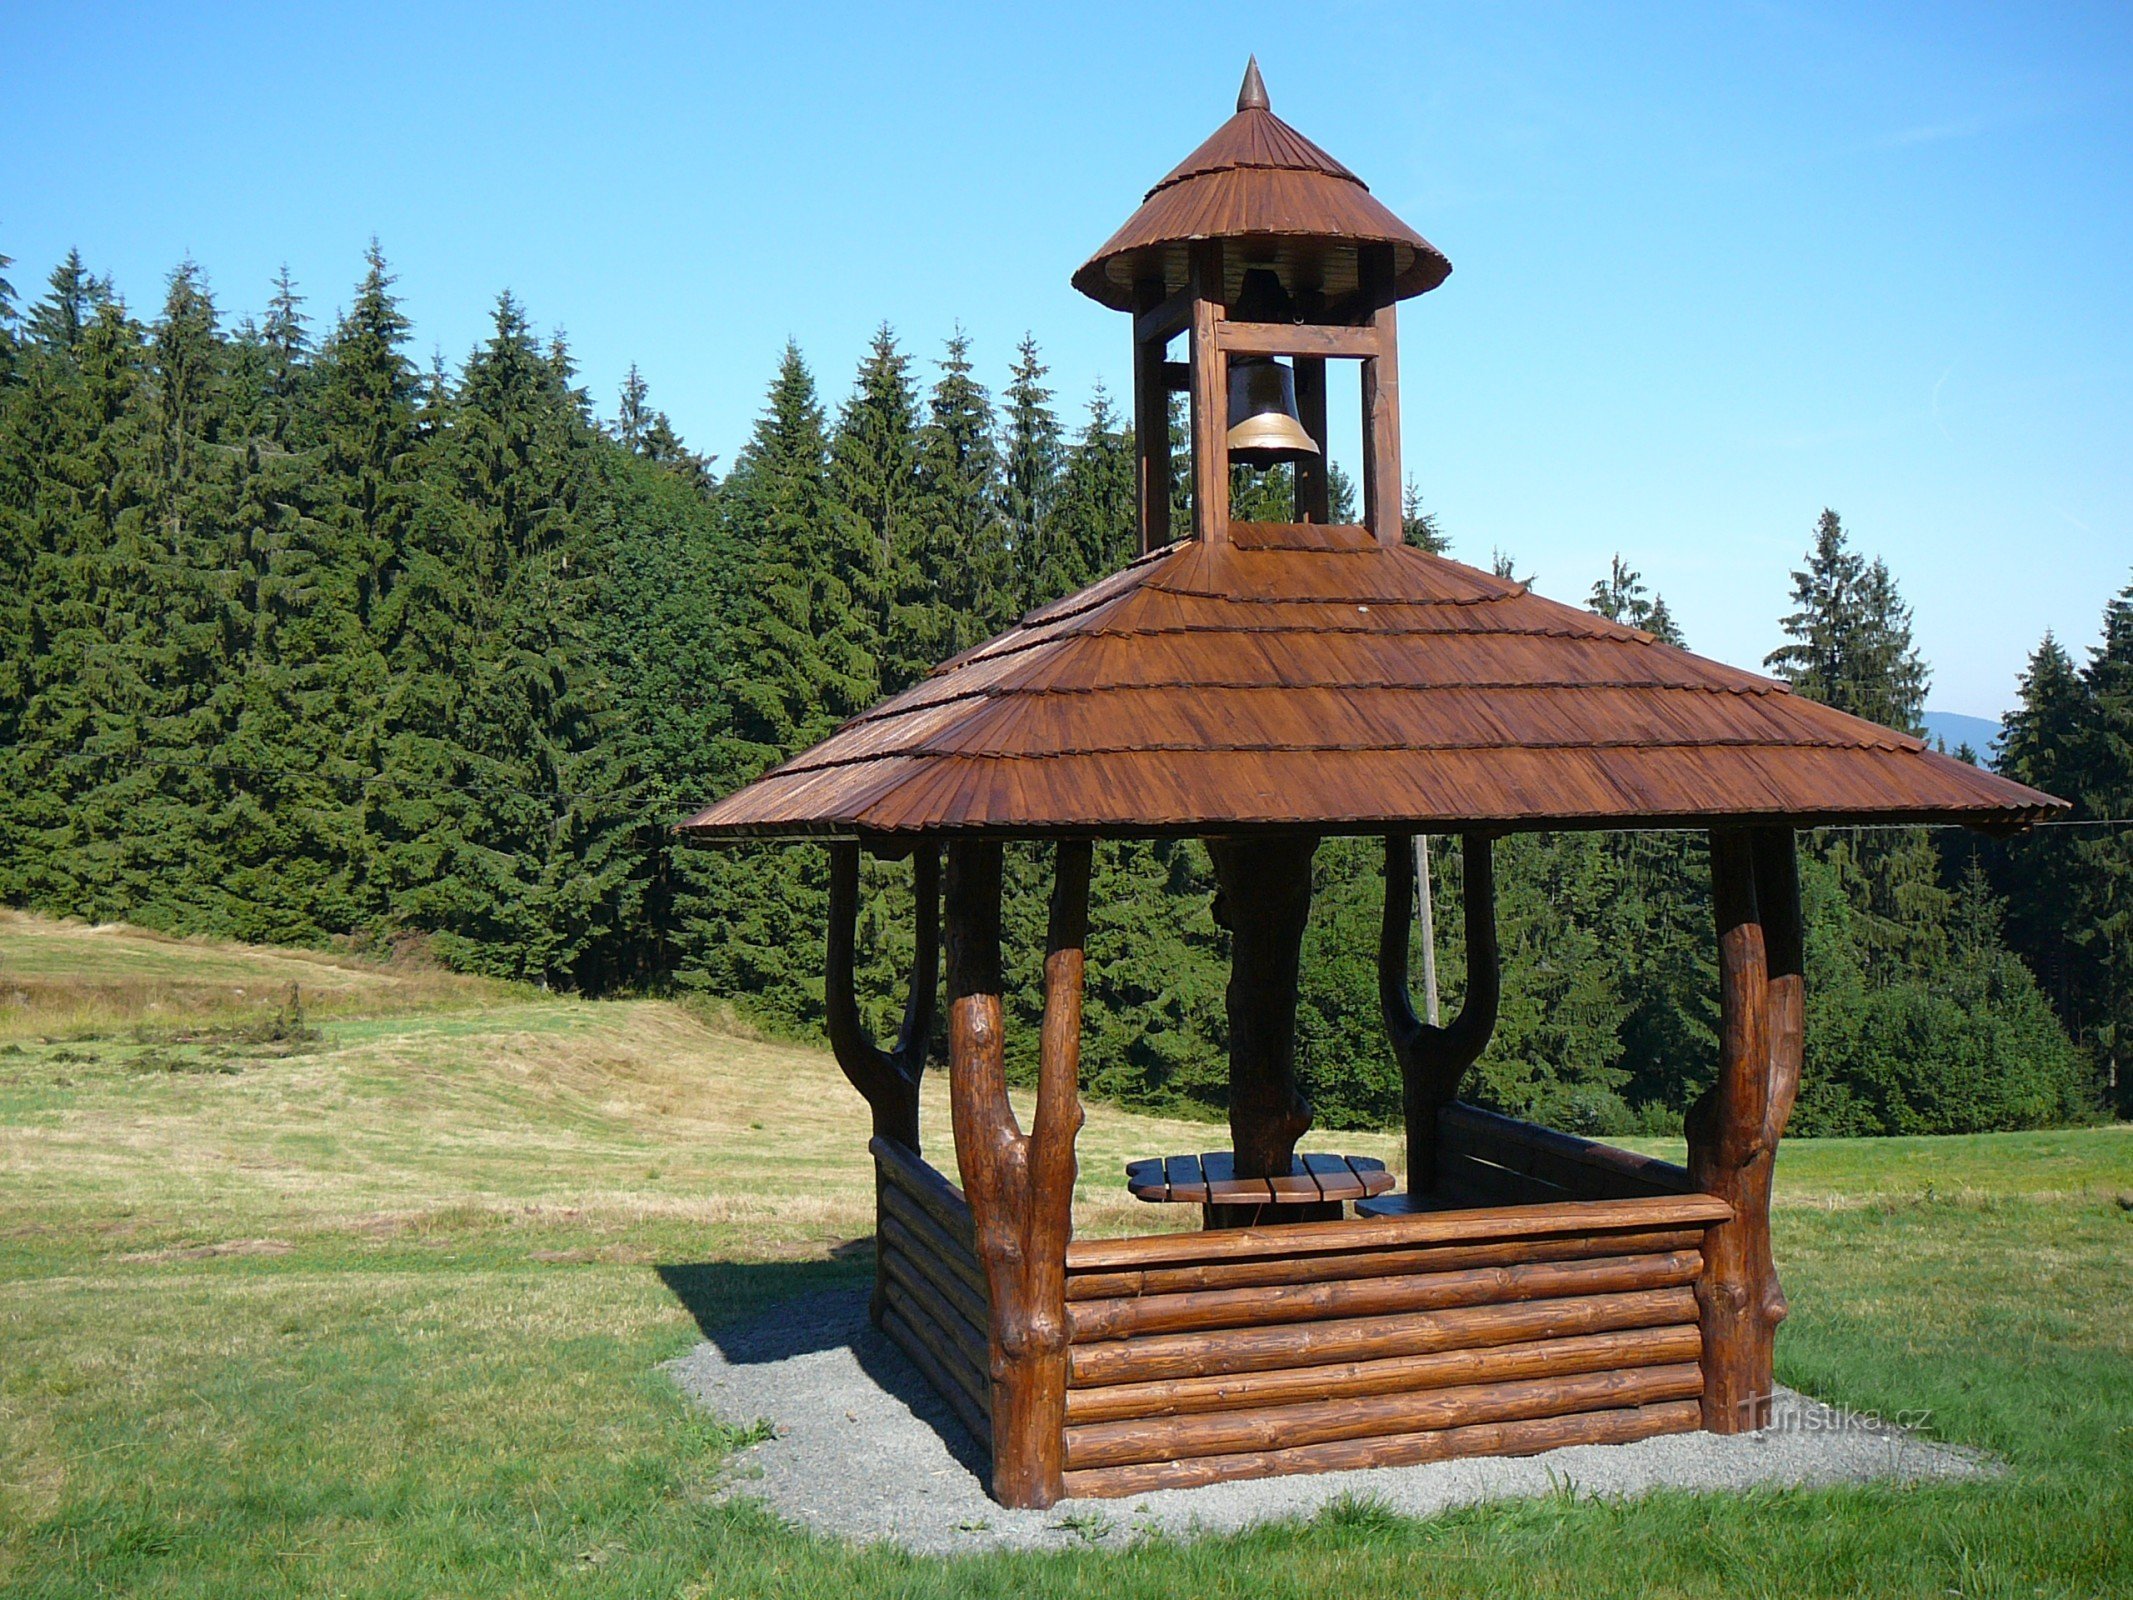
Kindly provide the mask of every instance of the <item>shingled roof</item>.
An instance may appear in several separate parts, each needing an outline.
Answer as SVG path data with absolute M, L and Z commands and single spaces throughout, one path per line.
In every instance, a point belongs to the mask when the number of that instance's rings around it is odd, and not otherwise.
M 1198 239 L 1241 240 L 1225 263 L 1226 290 L 1233 297 L 1250 265 L 1278 265 L 1289 284 L 1311 283 L 1330 300 L 1358 288 L 1358 245 L 1385 244 L 1393 250 L 1393 292 L 1398 299 L 1436 288 L 1452 270 L 1447 258 L 1370 194 L 1360 178 L 1272 112 L 1255 61 L 1248 66 L 1234 116 L 1149 191 L 1143 204 L 1071 279 L 1076 288 L 1112 309 L 1133 310 L 1136 279 L 1159 279 L 1171 291 L 1188 281 L 1188 245 Z
M 1282 826 L 1329 830 L 1697 826 L 1731 822 L 1945 821 L 2016 827 L 2065 809 L 2057 799 L 1930 751 L 1921 740 L 1831 710 L 1770 679 L 1722 665 L 1449 559 L 1378 543 L 1361 527 L 1235 523 L 1228 544 L 1178 543 L 1045 608 L 836 731 L 830 738 L 683 825 L 696 833 L 727 835 L 978 833 L 998 835 L 1207 833 Z

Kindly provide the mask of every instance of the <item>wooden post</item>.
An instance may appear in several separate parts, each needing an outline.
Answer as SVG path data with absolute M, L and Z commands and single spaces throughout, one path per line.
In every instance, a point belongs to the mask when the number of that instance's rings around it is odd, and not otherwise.
M 994 841 L 958 841 L 950 845 L 947 881 L 948 988 L 950 997 L 951 1105 L 958 1160 L 988 1289 L 993 1495 L 1005 1506 L 1043 1508 L 1061 1498 L 1069 1326 L 1065 1306 L 1065 1256 L 1071 1230 L 1075 1139 L 1083 1118 L 1078 1095 L 1078 1059 L 1090 844 L 1082 839 L 1059 843 L 1045 967 L 1046 992 L 1036 1113 L 1029 1134 L 1021 1132 L 1008 1098 L 1004 1074 L 999 940 L 1001 851 Z
M 1193 302 L 1189 360 L 1192 371 L 1190 408 L 1194 537 L 1209 543 L 1225 543 L 1228 537 L 1229 495 L 1227 359 L 1216 338 L 1216 327 L 1224 318 L 1222 249 L 1218 240 L 1192 246 Z
M 1689 1170 L 1697 1188 L 1728 1202 L 1734 1218 L 1708 1229 L 1697 1293 L 1704 1340 L 1702 1418 L 1705 1429 L 1722 1434 L 1749 1431 L 1768 1425 L 1774 1381 L 1774 1333 L 1786 1310 L 1771 1251 L 1769 1214 L 1776 1148 L 1797 1092 L 1802 1034 L 1801 937 L 1792 834 L 1784 829 L 1727 829 L 1711 833 L 1713 888 L 1719 942 L 1721 1003 L 1718 1079 L 1688 1112 Z
M 1396 307 L 1393 300 L 1393 266 L 1390 245 L 1365 245 L 1359 259 L 1364 297 L 1376 306 L 1370 320 L 1378 335 L 1378 353 L 1364 360 L 1362 374 L 1364 519 L 1382 546 L 1397 546 L 1403 542 L 1400 418 Z
M 1467 941 L 1467 985 L 1459 1016 L 1442 1028 L 1420 1020 L 1413 1011 L 1407 984 L 1408 942 L 1414 881 L 1412 835 L 1388 834 L 1385 840 L 1385 897 L 1379 946 L 1379 975 L 1381 1010 L 1401 1073 L 1408 1160 L 1407 1186 L 1410 1196 L 1431 1194 L 1437 1182 L 1438 1114 L 1456 1099 L 1461 1080 L 1486 1046 L 1496 1020 L 1500 996 L 1500 975 L 1494 909 L 1492 840 L 1482 835 L 1463 836 L 1463 902 Z
M 1230 1036 L 1230 1119 L 1237 1177 L 1288 1176 L 1297 1143 L 1310 1126 L 1311 1108 L 1294 1083 L 1295 1028 L 1301 942 L 1310 910 L 1312 861 L 1318 842 L 1316 835 L 1279 835 L 1253 838 L 1212 838 L 1206 841 L 1218 884 L 1214 918 L 1232 934 L 1232 970 L 1225 997 Z
M 831 884 L 825 971 L 825 1026 L 834 1054 L 845 1075 L 870 1105 L 874 1134 L 919 1153 L 919 1095 L 938 986 L 939 853 L 935 844 L 922 844 L 912 853 L 917 943 L 902 1024 L 893 1050 L 879 1049 L 861 1021 L 854 988 L 853 965 L 860 868 L 860 845 L 846 840 L 830 845 Z
M 1134 403 L 1136 463 L 1135 500 L 1140 553 L 1145 554 L 1170 542 L 1170 506 L 1172 491 L 1169 388 L 1164 358 L 1167 341 L 1144 339 L 1135 334 Z M 1166 296 L 1162 279 L 1136 281 L 1134 292 L 1135 315 L 1161 307 Z
M 1295 514 L 1298 521 L 1322 525 L 1330 521 L 1330 485 L 1327 413 L 1327 369 L 1324 357 L 1297 356 L 1293 358 L 1295 389 L 1300 423 L 1319 446 L 1321 454 L 1298 461 L 1294 471 Z

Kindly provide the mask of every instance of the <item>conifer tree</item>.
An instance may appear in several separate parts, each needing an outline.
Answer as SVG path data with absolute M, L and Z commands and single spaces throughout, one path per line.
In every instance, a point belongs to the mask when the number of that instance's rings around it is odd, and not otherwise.
M 1681 646 L 1684 642 L 1662 597 L 1650 594 L 1640 573 L 1628 566 L 1619 551 L 1612 557 L 1608 574 L 1593 584 L 1588 600 L 1589 609 L 1608 619 L 1652 634 L 1666 643 Z
M 933 598 L 918 639 L 925 659 L 933 663 L 982 643 L 1017 615 L 1013 558 L 999 504 L 1000 461 L 994 442 L 994 415 L 989 395 L 973 375 L 967 336 L 958 331 L 947 343 L 921 435 L 922 566 L 932 579 Z
M 1853 550 L 1837 513 L 1826 508 L 1819 519 L 1805 569 L 1793 572 L 1793 610 L 1781 623 L 1792 642 L 1767 655 L 1765 663 L 1801 692 L 1835 708 L 1907 733 L 1919 734 L 1929 673 L 1911 640 L 1909 607 L 1903 604 L 1884 562 L 1870 562 Z
M 1050 370 L 1041 360 L 1033 334 L 1024 334 L 1005 395 L 1001 482 L 1005 536 L 1018 580 L 1012 609 L 1018 613 L 1035 603 L 1039 594 L 1049 594 L 1061 574 L 1062 556 L 1054 549 L 1055 517 L 1063 450 L 1061 426 L 1052 405 L 1053 391 L 1042 382 Z
M 27 322 L 28 339 L 56 350 L 74 350 L 99 311 L 113 302 L 111 279 L 90 273 L 76 250 L 70 250 L 67 257 L 50 276 L 48 292 L 32 309 Z
M 1074 592 L 1128 564 L 1137 553 L 1134 520 L 1135 456 L 1130 431 L 1124 428 L 1101 384 L 1093 392 L 1081 434 L 1067 451 L 1054 516 L 1054 534 L 1047 547 L 1052 565 L 1040 571 L 1032 590 L 1031 600 L 1040 602 Z
M 142 490 L 141 516 L 120 519 L 113 530 L 104 595 L 108 639 L 89 689 L 98 742 L 107 759 L 99 782 L 82 800 L 80 825 L 87 846 L 80 855 L 103 900 L 128 916 L 157 926 L 227 927 L 220 853 L 215 833 L 222 738 L 233 719 L 232 687 L 239 667 L 226 582 L 230 474 L 221 435 L 225 409 L 223 350 L 215 305 L 196 267 L 189 260 L 172 273 L 161 317 L 151 331 L 145 401 L 130 465 Z
M 103 782 L 123 769 L 123 738 L 113 743 L 98 715 L 103 682 L 112 673 L 125 622 L 109 603 L 122 533 L 129 537 L 143 514 L 137 402 L 143 383 L 142 329 L 108 296 L 96 305 L 90 322 L 71 334 L 53 317 L 33 324 L 22 384 L 7 408 L 9 452 L 24 464 L 23 501 L 8 518 L 11 576 L 19 586 L 22 631 L 15 646 L 13 736 L 0 750 L 0 796 L 9 814 L 0 882 L 9 898 L 92 918 L 121 915 L 126 907 L 94 857 L 114 847 L 88 826 L 90 803 Z
M 885 323 L 878 327 L 839 416 L 831 444 L 829 500 L 853 602 L 862 621 L 874 667 L 873 690 L 878 696 L 899 692 L 935 664 L 925 653 L 923 618 L 929 603 L 930 578 L 921 565 L 922 522 L 917 404 L 907 356 L 899 349 L 893 330 Z
M 1404 543 L 1432 554 L 1447 555 L 1450 549 L 1450 539 L 1443 531 L 1436 515 L 1425 508 L 1419 486 L 1413 477 L 1409 476 L 1402 487 L 1402 531 Z

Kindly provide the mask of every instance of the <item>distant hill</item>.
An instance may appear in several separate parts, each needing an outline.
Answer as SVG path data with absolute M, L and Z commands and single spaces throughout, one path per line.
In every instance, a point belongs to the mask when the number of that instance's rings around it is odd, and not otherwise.
M 2002 735 L 2002 724 L 1994 720 L 1952 713 L 1928 710 L 1922 715 L 1927 738 L 1944 742 L 1948 753 L 1953 754 L 1962 743 L 1969 743 L 1982 762 L 1990 762 L 1995 745 Z

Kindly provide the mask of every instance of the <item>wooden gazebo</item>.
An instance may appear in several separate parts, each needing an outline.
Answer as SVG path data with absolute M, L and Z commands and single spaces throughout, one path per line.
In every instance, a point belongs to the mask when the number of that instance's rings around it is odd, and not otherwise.
M 1072 281 L 1134 319 L 1140 560 L 963 655 L 683 826 L 699 835 L 826 839 L 833 861 L 826 1014 L 836 1057 L 871 1107 L 879 1182 L 876 1317 L 990 1451 L 994 1496 L 1018 1507 L 1212 1481 L 1765 1425 L 1781 1296 L 1767 1221 L 1774 1154 L 1799 1082 L 1803 983 L 1793 830 L 1822 823 L 1952 821 L 1992 829 L 2027 826 L 2062 802 L 1634 630 L 1401 542 L 1396 303 L 1442 283 L 1450 264 L 1337 162 L 1272 114 L 1255 66 L 1232 118 L 1167 177 Z M 1512 829 L 1708 828 L 1722 981 L 1717 1080 L 1689 1114 L 1687 1169 L 1486 1113 L 1456 1098 L 1492 1029 L 1497 995 L 1490 840 Z M 1317 1220 L 1196 1231 L 1077 1242 L 1072 1227 L 1084 938 L 1092 840 L 1156 834 L 1205 840 L 1234 954 L 1228 997 L 1233 1185 L 1185 1188 L 1193 1199 L 1303 1191 Z M 1380 834 L 1387 850 L 1380 997 L 1405 1089 L 1407 1189 L 1344 1212 L 1295 1153 L 1310 1114 L 1292 1079 L 1299 958 L 1317 842 L 1327 834 Z M 1228 514 L 1229 363 L 1247 356 L 1291 357 L 1297 417 L 1323 449 L 1327 359 L 1362 363 L 1363 523 L 1329 525 L 1327 474 L 1311 459 L 1297 467 L 1295 524 L 1233 523 Z M 1036 1112 L 1026 1132 L 1010 1107 L 1002 1065 L 1001 846 L 1009 838 L 1056 842 Z M 914 863 L 919 945 L 902 1037 L 882 1050 L 858 1022 L 852 960 L 861 850 Z M 1415 833 L 1462 836 L 1470 977 L 1462 1015 L 1441 1028 L 1417 1020 L 1406 991 Z M 916 1112 L 934 1001 L 944 846 L 950 1099 L 960 1188 L 923 1159 Z M 1190 398 L 1192 530 L 1172 542 L 1168 397 Z M 1248 275 L 1278 283 L 1282 320 L 1242 320 Z

